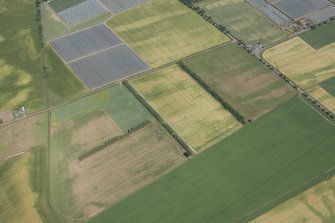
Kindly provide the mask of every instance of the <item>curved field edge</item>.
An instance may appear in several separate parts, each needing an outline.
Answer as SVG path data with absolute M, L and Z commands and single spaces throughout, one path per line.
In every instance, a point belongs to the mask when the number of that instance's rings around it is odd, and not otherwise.
M 329 123 L 297 97 L 295 97 L 272 112 L 264 116 L 196 157 L 161 179 L 89 221 L 91 223 L 106 223 L 112 220 L 116 222 L 125 223 L 129 222 L 148 223 L 159 221 L 163 223 L 172 222 L 196 222 L 222 223 L 236 221 L 245 221 L 255 217 L 292 196 L 305 190 L 329 175 L 321 175 L 326 171 L 334 167 L 335 151 L 329 149 L 335 142 L 333 137 L 335 130 Z
M 106 22 L 111 28 L 115 32 L 146 62 L 153 67 L 156 67 L 179 59 L 229 41 L 229 38 L 199 16 L 194 12 L 177 0 L 157 0 L 150 1 L 122 14 L 113 17 Z

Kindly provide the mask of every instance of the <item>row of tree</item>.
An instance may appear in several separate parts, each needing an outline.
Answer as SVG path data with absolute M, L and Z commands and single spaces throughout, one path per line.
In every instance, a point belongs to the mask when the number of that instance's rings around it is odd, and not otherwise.
M 131 85 L 128 81 L 123 81 L 124 86 L 136 97 L 151 114 L 168 132 L 180 145 L 185 151 L 184 155 L 187 157 L 192 155 L 192 151 L 188 144 L 179 136 L 177 132 L 175 132 L 173 128 L 168 124 L 165 121 L 157 111 L 152 107 L 147 102 Z
M 183 62 L 180 61 L 177 63 L 179 67 L 187 73 L 200 85 L 210 94 L 227 110 L 240 122 L 243 124 L 246 124 L 246 122 L 243 116 L 236 110 L 227 102 L 215 91 L 204 81 L 194 72 L 183 63 Z
M 98 152 L 115 143 L 129 135 L 147 126 L 152 123 L 150 120 L 147 120 L 132 128 L 128 129 L 127 133 L 123 134 L 124 135 L 114 137 L 97 146 L 96 146 L 80 155 L 78 158 L 79 161 L 81 161 L 86 158 Z
M 35 19 L 37 23 L 37 33 L 39 38 L 40 44 L 42 48 L 44 47 L 44 43 L 43 28 L 42 21 L 41 8 L 41 4 L 40 0 L 36 0 L 35 2 L 36 10 L 36 14 Z

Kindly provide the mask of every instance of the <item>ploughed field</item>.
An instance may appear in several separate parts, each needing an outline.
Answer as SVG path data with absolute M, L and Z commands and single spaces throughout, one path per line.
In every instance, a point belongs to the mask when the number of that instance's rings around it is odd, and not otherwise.
M 229 41 L 227 37 L 210 24 L 205 21 L 194 12 L 177 0 L 153 0 L 141 5 L 131 10 L 111 18 L 107 23 L 124 41 L 128 43 L 131 48 L 147 63 L 152 67 L 156 67 L 179 59 L 192 54 Z
M 164 129 L 152 119 L 150 115 L 142 108 L 140 103 L 121 85 L 117 85 L 108 89 L 57 109 L 52 114 L 52 136 L 50 154 L 50 204 L 57 215 L 65 222 L 84 222 L 106 208 L 122 200 L 170 171 L 185 161 L 182 149 Z M 90 153 L 98 145 L 106 145 L 103 149 Z M 144 122 L 148 123 L 133 131 L 130 130 Z M 107 140 L 115 143 L 106 144 Z
M 305 103 L 298 97 L 296 97 L 281 105 L 275 110 L 243 128 L 235 134 L 218 143 L 169 174 L 89 221 L 91 223 L 106 223 L 112 221 L 126 223 L 136 222 L 141 223 L 162 222 L 224 223 L 249 220 L 309 187 L 314 184 L 309 181 L 334 167 L 335 151 L 331 149 L 335 142 L 335 130 L 333 126 Z
M 233 44 L 228 44 L 221 47 L 197 56 L 184 60 L 184 64 L 192 71 L 194 72 L 214 90 L 235 109 L 247 120 L 251 121 L 273 110 L 279 105 L 295 95 L 295 91 L 273 72 L 261 63 L 254 57 L 238 46 Z

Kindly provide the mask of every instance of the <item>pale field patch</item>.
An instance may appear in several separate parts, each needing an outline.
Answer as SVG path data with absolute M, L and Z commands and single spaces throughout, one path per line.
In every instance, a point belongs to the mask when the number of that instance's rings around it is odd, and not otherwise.
M 335 98 L 324 89 L 318 85 L 312 88 L 308 89 L 309 94 L 318 101 L 324 106 L 332 112 L 335 113 Z
M 300 37 L 296 37 L 278 45 L 264 52 L 263 57 L 271 64 L 277 69 L 287 76 L 304 89 L 311 87 L 320 83 L 334 76 L 335 76 L 335 43 L 330 44 L 318 50 L 316 50 L 310 46 L 304 41 Z
M 43 223 L 43 221 L 39 215 L 35 207 L 36 200 L 37 196 L 35 192 L 33 192 L 30 183 L 29 162 L 32 157 L 30 153 L 25 153 L 25 154 L 15 158 L 13 160 L 9 160 L 2 164 L 0 162 L 0 170 L 1 174 L 0 181 L 0 199 L 1 203 L 0 216 L 1 222 L 6 223 L 27 223 L 25 222 Z
M 12 155 L 16 154 L 47 143 L 47 114 L 42 114 L 38 115 L 32 117 L 21 120 L 14 123 L 0 128 L 0 158 L 5 158 Z
M 234 132 L 241 127 L 241 124 L 210 95 L 196 82 L 176 65 L 175 65 L 135 79 L 131 81 L 131 85 L 139 92 L 140 92 L 153 108 L 157 110 L 167 121 L 193 149 L 199 152 L 207 148 L 211 145 Z
M 335 196 L 334 192 L 335 184 L 335 178 L 333 177 L 332 179 L 323 182 L 300 194 L 294 197 L 282 204 L 269 211 L 257 218 L 249 223 L 281 223 L 285 222 L 294 223 L 326 223 L 335 221 Z

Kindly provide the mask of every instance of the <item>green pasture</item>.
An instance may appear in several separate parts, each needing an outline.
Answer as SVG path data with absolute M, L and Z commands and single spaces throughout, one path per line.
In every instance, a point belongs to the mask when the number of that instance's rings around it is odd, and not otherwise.
M 274 23 L 267 18 L 259 11 L 253 7 L 243 0 L 206 0 L 196 4 L 205 10 L 205 13 L 213 18 L 217 23 L 225 26 L 227 30 L 231 32 L 237 38 L 246 44 L 255 44 L 259 42 L 264 45 L 267 45 L 280 39 L 286 37 L 286 34 Z
M 301 35 L 300 37 L 312 47 L 317 50 L 325 46 L 334 42 L 335 42 L 335 20 L 331 22 L 326 24 L 323 24 L 315 29 L 313 29 Z
M 56 110 L 54 114 L 55 121 L 60 122 L 65 122 L 75 118 L 82 115 L 88 114 L 95 111 L 99 110 L 103 110 L 108 113 L 120 128 L 125 131 L 151 118 L 151 116 L 134 97 L 123 85 L 119 84 L 120 85 L 115 85 L 106 89 L 90 95 L 81 99 L 61 107 Z
M 229 44 L 213 50 L 196 56 L 183 61 L 190 69 L 198 75 L 214 90 L 220 94 L 220 96 L 236 109 L 247 119 L 253 120 L 270 111 L 293 96 L 295 91 L 281 79 L 278 77 L 269 69 L 261 63 L 254 57 L 238 46 L 233 44 Z
M 88 91 L 87 87 L 83 84 L 79 78 L 74 74 L 54 52 L 50 47 L 46 47 L 44 52 L 46 63 L 48 78 L 47 78 L 49 94 L 49 102 L 51 105 L 55 105 L 78 96 L 87 91 Z
M 172 222 L 179 223 L 191 222 L 196 223 L 216 223 L 245 222 L 244 216 L 256 217 L 251 214 L 257 210 L 259 214 L 270 208 L 272 202 L 279 198 L 286 201 L 284 194 L 298 187 L 327 170 L 335 166 L 335 150 L 331 149 L 335 142 L 335 128 L 299 98 L 295 97 L 253 123 L 243 128 L 235 134 L 227 138 L 183 165 L 171 173 L 127 199 L 107 210 L 90 221 L 90 223 L 105 223 L 109 222 L 128 223 L 149 223 L 153 222 L 168 223 Z M 265 205 L 266 209 L 259 209 Z
M 113 17 L 106 23 L 124 40 L 129 44 L 131 48 L 135 50 L 138 55 L 152 67 L 156 67 L 206 49 L 229 41 L 228 37 L 223 34 L 210 24 L 203 19 L 190 9 L 184 5 L 178 0 L 157 0 L 150 1 L 122 14 Z
M 320 86 L 323 88 L 329 93 L 333 96 L 335 97 L 335 77 L 333 77 L 321 83 Z

